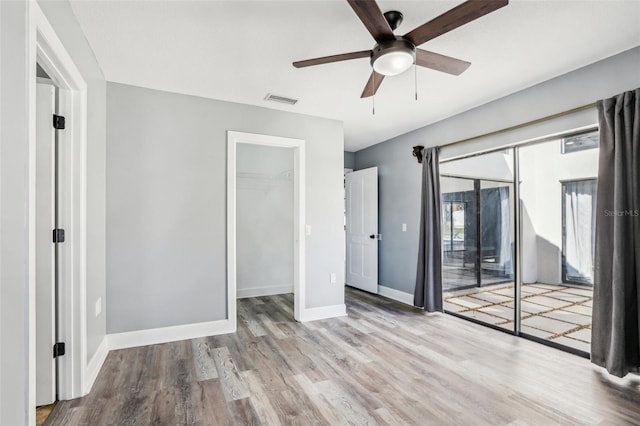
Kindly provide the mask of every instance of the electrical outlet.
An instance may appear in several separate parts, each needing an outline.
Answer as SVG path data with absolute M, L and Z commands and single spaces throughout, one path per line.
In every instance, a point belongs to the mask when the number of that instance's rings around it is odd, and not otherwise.
M 102 310 L 102 302 L 101 298 L 102 297 L 98 298 L 95 304 L 95 315 L 96 317 L 99 316 Z
M 336 273 L 331 273 L 330 276 L 330 283 L 335 284 L 337 281 L 337 277 Z
M 403 223 L 402 226 L 402 232 L 406 232 L 407 231 L 407 227 L 406 223 Z

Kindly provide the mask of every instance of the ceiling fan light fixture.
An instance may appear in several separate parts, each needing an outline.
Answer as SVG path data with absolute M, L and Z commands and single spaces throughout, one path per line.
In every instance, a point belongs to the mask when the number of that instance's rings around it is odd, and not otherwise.
M 394 76 L 402 73 L 408 70 L 415 62 L 415 48 L 409 41 L 402 39 L 397 39 L 392 41 L 379 43 L 374 48 L 371 60 L 371 64 L 375 72 L 387 76 Z
M 377 73 L 387 76 L 394 76 L 404 72 L 410 68 L 414 61 L 414 57 L 410 53 L 398 51 L 399 52 L 390 52 L 381 56 L 374 62 L 373 67 Z

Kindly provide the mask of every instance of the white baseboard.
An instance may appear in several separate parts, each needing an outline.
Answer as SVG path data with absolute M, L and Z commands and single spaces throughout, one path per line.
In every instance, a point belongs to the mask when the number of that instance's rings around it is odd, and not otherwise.
M 84 376 L 83 393 L 85 395 L 89 393 L 105 361 L 109 351 L 108 348 L 108 337 L 105 335 L 93 356 L 87 365 Z
M 108 335 L 108 344 L 109 350 L 114 350 L 176 341 L 208 336 L 232 333 L 236 331 L 236 323 L 232 320 L 227 319 L 215 321 L 183 325 L 111 334 Z
M 266 287 L 258 287 L 241 289 L 239 288 L 236 289 L 236 298 L 239 299 L 253 297 L 267 296 L 274 295 L 292 293 L 294 292 L 293 285 L 288 285 Z
M 403 292 L 386 286 L 378 285 L 378 294 L 385 297 L 414 307 L 414 295 L 409 293 Z
M 324 319 L 343 316 L 346 316 L 346 304 L 340 304 L 338 305 L 333 305 L 321 307 L 313 308 L 308 308 L 301 311 L 299 321 L 304 322 Z

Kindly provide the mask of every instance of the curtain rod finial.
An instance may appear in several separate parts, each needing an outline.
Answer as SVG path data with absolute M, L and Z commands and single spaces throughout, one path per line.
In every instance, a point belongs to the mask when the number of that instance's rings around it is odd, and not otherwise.
M 422 162 L 423 156 L 422 151 L 424 148 L 424 146 L 414 146 L 413 149 L 412 155 L 418 159 L 418 163 L 421 164 Z

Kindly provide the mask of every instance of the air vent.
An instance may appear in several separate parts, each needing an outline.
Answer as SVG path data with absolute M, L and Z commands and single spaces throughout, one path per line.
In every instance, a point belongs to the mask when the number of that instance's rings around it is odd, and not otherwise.
M 297 99 L 294 99 L 282 96 L 271 94 L 270 93 L 266 95 L 264 99 L 268 101 L 271 101 L 283 103 L 291 105 L 295 105 L 298 101 Z

